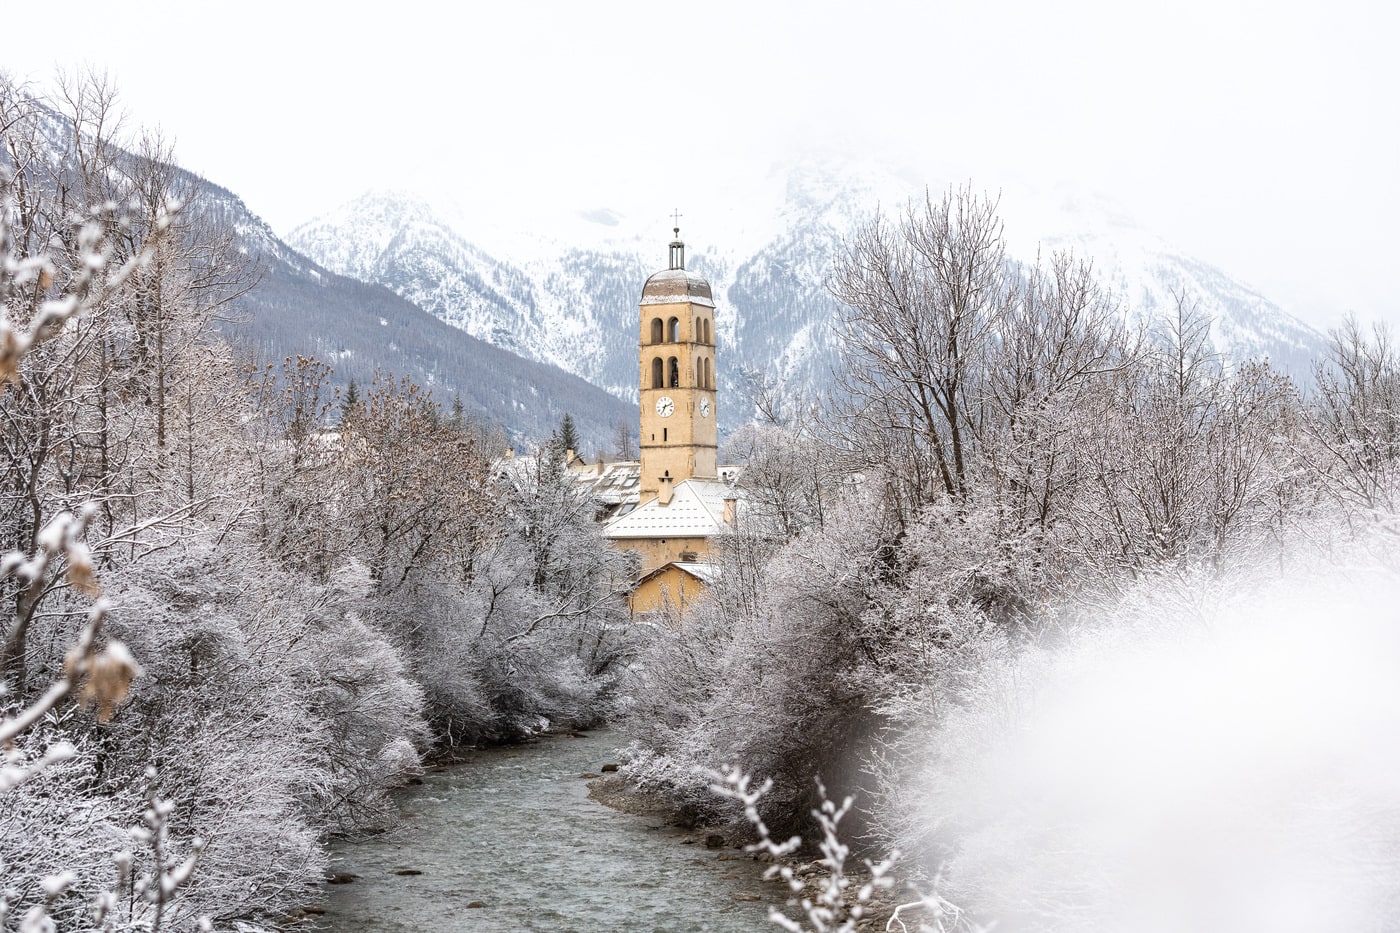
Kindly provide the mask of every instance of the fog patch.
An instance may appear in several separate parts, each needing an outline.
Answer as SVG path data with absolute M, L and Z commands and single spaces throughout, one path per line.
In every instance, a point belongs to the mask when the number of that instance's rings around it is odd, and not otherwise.
M 607 208 L 585 209 L 577 212 L 579 217 L 589 222 L 600 225 L 614 227 L 618 225 L 621 219 L 621 215 L 615 211 Z
M 1154 931 L 1359 931 L 1392 929 L 1400 917 L 1400 588 L 1392 575 L 1370 572 L 1345 579 L 1236 590 L 1198 604 L 1176 587 L 1139 600 L 1058 650 L 1035 650 L 985 676 L 943 724 L 924 781 L 926 808 L 922 819 L 944 846 L 944 893 L 1006 930 Z

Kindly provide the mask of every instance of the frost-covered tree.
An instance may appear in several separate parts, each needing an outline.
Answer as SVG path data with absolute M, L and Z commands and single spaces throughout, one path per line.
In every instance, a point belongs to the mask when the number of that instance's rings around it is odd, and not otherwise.
M 256 432 L 269 421 L 243 399 L 233 355 L 211 327 L 214 313 L 247 286 L 246 267 L 231 238 L 159 144 L 117 146 L 110 87 L 83 76 L 47 100 L 0 80 L 0 365 L 8 382 L 0 398 L 0 536 L 17 557 L 3 561 L 0 589 L 14 612 L 0 619 L 6 774 L 28 776 L 13 792 L 0 794 L 6 888 L 16 915 L 39 910 L 66 924 L 99 904 L 99 929 L 193 929 L 197 917 L 248 918 L 282 913 L 320 877 L 326 831 L 371 825 L 385 816 L 385 791 L 414 769 L 426 740 L 420 695 L 393 646 L 352 607 L 360 590 L 280 561 L 268 528 L 288 526 L 267 491 L 316 460 L 318 429 L 303 417 L 295 430 Z M 117 635 L 139 660 L 101 667 L 117 645 Z M 203 870 L 191 876 L 185 857 L 196 850 Z
M 987 363 L 1008 298 L 1008 274 L 1003 234 L 994 199 L 974 193 L 969 185 L 912 205 L 895 221 L 878 214 L 854 234 L 838 257 L 830 286 L 834 297 L 846 307 L 839 325 L 843 359 L 842 386 L 851 401 L 848 436 L 868 462 L 894 464 L 903 494 L 913 509 L 937 496 L 966 497 L 979 438 L 979 401 Z
M 1400 476 L 1400 361 L 1390 329 L 1377 324 L 1368 336 L 1353 317 L 1330 334 L 1329 357 L 1316 365 L 1317 391 L 1307 429 L 1318 451 L 1309 460 L 1331 498 L 1349 510 L 1391 512 L 1396 507 Z

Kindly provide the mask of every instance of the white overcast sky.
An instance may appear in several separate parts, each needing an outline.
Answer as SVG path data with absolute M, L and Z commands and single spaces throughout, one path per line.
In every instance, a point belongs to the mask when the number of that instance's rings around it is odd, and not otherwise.
M 236 4 L 72 1 L 23 42 L 7 41 L 0 68 L 45 84 L 56 66 L 96 65 L 114 77 L 132 122 L 160 126 L 183 164 L 238 193 L 280 233 L 374 187 L 432 190 L 463 203 L 492 199 L 518 202 L 533 214 L 610 205 L 653 190 L 662 210 L 703 194 L 708 179 L 764 169 L 774 161 L 815 149 L 951 170 L 990 190 L 1067 182 L 1106 194 L 1150 229 L 1255 286 L 1320 327 L 1353 310 L 1362 319 L 1400 320 L 1394 271 L 1400 211 L 1400 18 L 1392 2 L 1070 2 L 861 2 L 437 3 L 403 0 L 366 5 L 253 0 Z

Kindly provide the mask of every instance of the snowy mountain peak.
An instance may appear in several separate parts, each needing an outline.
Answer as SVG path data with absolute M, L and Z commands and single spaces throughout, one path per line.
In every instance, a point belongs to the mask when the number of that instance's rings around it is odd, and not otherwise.
M 642 282 L 665 265 L 670 213 L 599 206 L 560 212 L 546 221 L 500 218 L 395 192 L 373 192 L 293 231 L 289 241 L 334 271 L 382 284 L 474 336 L 577 374 L 625 399 L 636 398 L 636 311 Z M 794 388 L 825 384 L 837 351 L 830 324 L 838 310 L 824 287 L 843 238 L 878 210 L 893 217 L 947 189 L 946 182 L 917 183 L 915 174 L 878 163 L 815 158 L 712 184 L 713 197 L 681 217 L 690 265 L 713 285 L 721 339 L 720 368 L 730 386 L 737 385 L 739 365 L 768 368 Z M 1212 335 L 1217 352 L 1234 359 L 1265 355 L 1302 378 L 1323 343 L 1320 335 L 1250 288 L 1208 264 L 1175 250 L 1105 197 L 1071 188 L 1036 191 L 1021 187 L 999 194 L 1011 254 L 1029 262 L 1039 254 L 1068 249 L 1089 260 L 1134 318 L 1146 319 L 1168 312 L 1180 295 L 1216 321 Z

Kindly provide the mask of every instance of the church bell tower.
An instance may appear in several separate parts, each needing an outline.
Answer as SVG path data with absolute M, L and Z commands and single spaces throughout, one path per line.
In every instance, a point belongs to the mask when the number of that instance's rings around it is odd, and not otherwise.
M 674 485 L 689 478 L 717 479 L 717 434 L 714 303 L 709 282 L 685 269 L 685 247 L 676 228 L 670 247 L 669 268 L 652 275 L 644 285 L 640 305 L 640 497 L 643 502 L 653 495 L 668 504 Z

